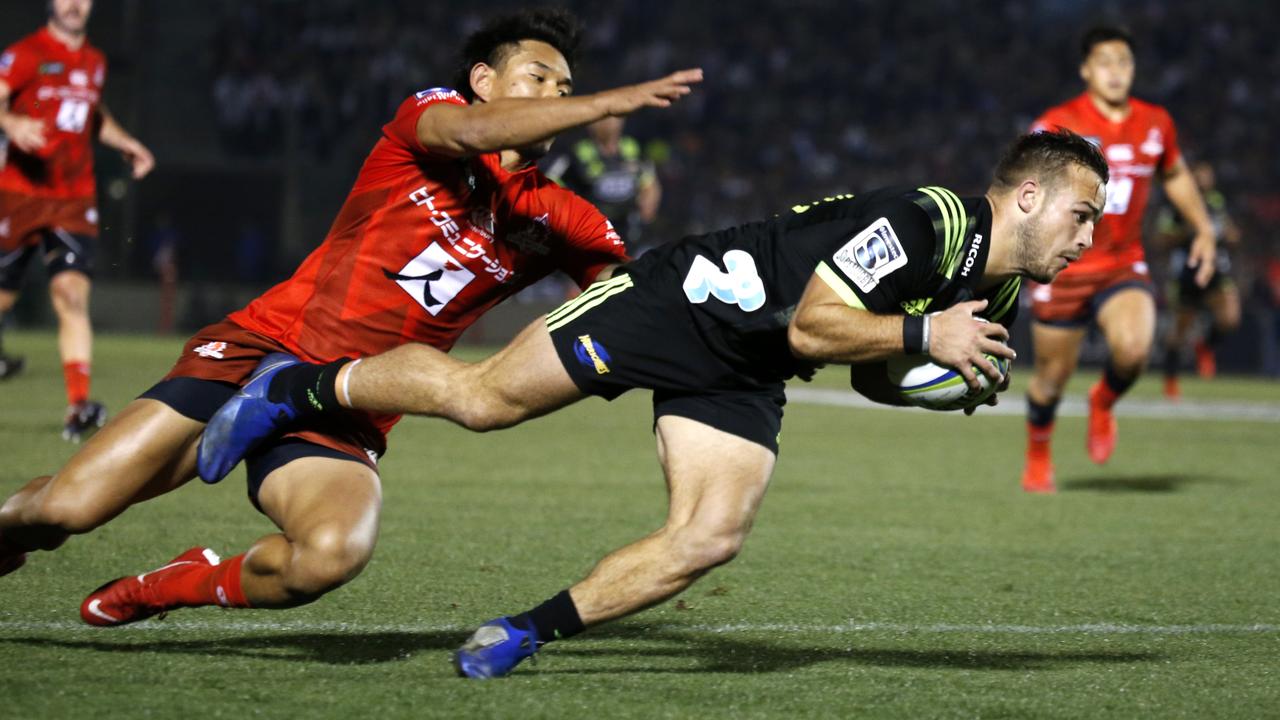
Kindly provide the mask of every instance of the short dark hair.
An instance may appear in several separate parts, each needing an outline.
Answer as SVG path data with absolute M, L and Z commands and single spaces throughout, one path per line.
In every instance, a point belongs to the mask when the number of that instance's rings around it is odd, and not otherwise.
M 1106 25 L 1098 25 L 1087 30 L 1081 39 L 1080 50 L 1080 59 L 1082 63 L 1087 59 L 1096 45 L 1106 42 L 1115 41 L 1122 41 L 1129 47 L 1130 51 L 1134 52 L 1134 43 L 1132 35 L 1126 28 L 1120 26 Z
M 1020 136 L 1008 147 L 995 168 L 993 186 L 997 190 L 1011 189 L 1028 177 L 1039 177 L 1044 182 L 1053 180 L 1066 172 L 1071 165 L 1083 166 L 1097 174 L 1104 183 L 1109 182 L 1109 170 L 1106 160 L 1096 145 L 1070 130 L 1060 127 L 1054 130 L 1035 132 Z
M 454 80 L 456 90 L 470 101 L 475 99 L 470 83 L 470 73 L 475 64 L 484 63 L 494 67 L 501 64 L 523 39 L 541 41 L 552 46 L 564 56 L 571 71 L 575 65 L 582 32 L 581 24 L 571 12 L 558 8 L 542 8 L 496 17 L 466 39 Z

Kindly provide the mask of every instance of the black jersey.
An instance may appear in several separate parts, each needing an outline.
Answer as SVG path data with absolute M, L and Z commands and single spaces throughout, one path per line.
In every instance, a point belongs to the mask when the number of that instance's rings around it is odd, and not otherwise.
M 786 336 L 788 326 L 808 282 L 816 274 L 851 306 L 877 313 L 922 315 L 971 299 L 989 299 L 987 318 L 1010 326 L 1016 313 L 1020 278 L 1013 278 L 983 293 L 976 290 L 987 263 L 991 229 L 991 208 L 985 197 L 961 198 L 942 187 L 880 190 L 854 196 L 842 195 L 795 207 L 785 215 L 660 246 L 626 267 L 637 285 L 655 283 L 683 290 L 688 314 L 709 348 L 729 363 L 762 380 L 809 376 L 815 367 L 792 356 Z

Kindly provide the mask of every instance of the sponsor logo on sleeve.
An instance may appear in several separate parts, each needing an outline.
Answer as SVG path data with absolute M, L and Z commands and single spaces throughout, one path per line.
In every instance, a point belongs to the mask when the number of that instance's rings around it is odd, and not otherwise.
M 901 244 L 888 219 L 881 217 L 855 236 L 834 254 L 833 261 L 864 293 L 872 291 L 884 277 L 907 264 L 908 260 Z
M 218 341 L 213 341 L 195 348 L 192 352 L 205 358 L 224 359 L 224 354 L 228 346 L 226 342 Z
M 418 91 L 415 95 L 419 105 L 434 101 L 457 98 L 462 100 L 462 96 L 453 89 L 442 87 L 436 87 Z

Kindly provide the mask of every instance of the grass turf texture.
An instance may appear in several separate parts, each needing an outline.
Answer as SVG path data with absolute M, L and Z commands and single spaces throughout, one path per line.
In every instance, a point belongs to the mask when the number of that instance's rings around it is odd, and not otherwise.
M 79 626 L 76 609 L 84 594 L 109 578 L 153 568 L 192 545 L 207 544 L 229 557 L 274 528 L 245 501 L 242 469 L 212 488 L 197 482 L 141 507 L 0 580 L 0 714 L 9 717 L 612 717 L 1264 717 L 1280 709 L 1280 568 L 1277 423 L 1122 419 L 1117 454 L 1105 468 L 1092 467 L 1083 453 L 1084 419 L 1063 417 L 1058 427 L 1058 496 L 1026 496 L 1018 490 L 1024 424 L 1018 417 L 875 411 L 794 403 L 788 406 L 780 462 L 744 554 L 666 605 L 549 648 L 506 680 L 478 684 L 453 677 L 447 654 L 482 620 L 536 604 L 579 577 L 605 552 L 656 528 L 664 518 L 664 493 L 655 460 L 647 393 L 635 392 L 610 405 L 595 399 L 513 430 L 478 436 L 433 420 L 407 419 L 395 431 L 382 469 L 385 495 L 381 545 L 363 576 L 311 606 L 283 612 L 190 609 L 124 629 Z M 73 450 L 59 439 L 63 395 L 52 335 L 9 333 L 6 346 L 29 355 L 27 374 L 0 385 L 0 490 L 6 496 L 33 475 L 57 468 Z M 180 341 L 106 336 L 98 342 L 94 393 L 117 410 L 169 368 Z M 1280 404 L 1280 388 L 1263 380 L 1184 381 L 1184 396 Z M 845 370 L 822 373 L 818 387 L 844 388 Z M 1137 387 L 1139 397 L 1158 397 L 1158 377 Z M 1095 373 L 1086 370 L 1072 391 L 1080 394 Z

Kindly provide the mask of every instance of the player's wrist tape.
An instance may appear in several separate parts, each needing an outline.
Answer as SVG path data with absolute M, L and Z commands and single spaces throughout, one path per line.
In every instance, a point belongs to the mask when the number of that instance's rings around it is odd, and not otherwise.
M 926 316 L 905 316 L 903 324 L 903 345 L 905 354 L 920 354 L 927 353 L 929 349 L 929 340 L 930 318 Z

